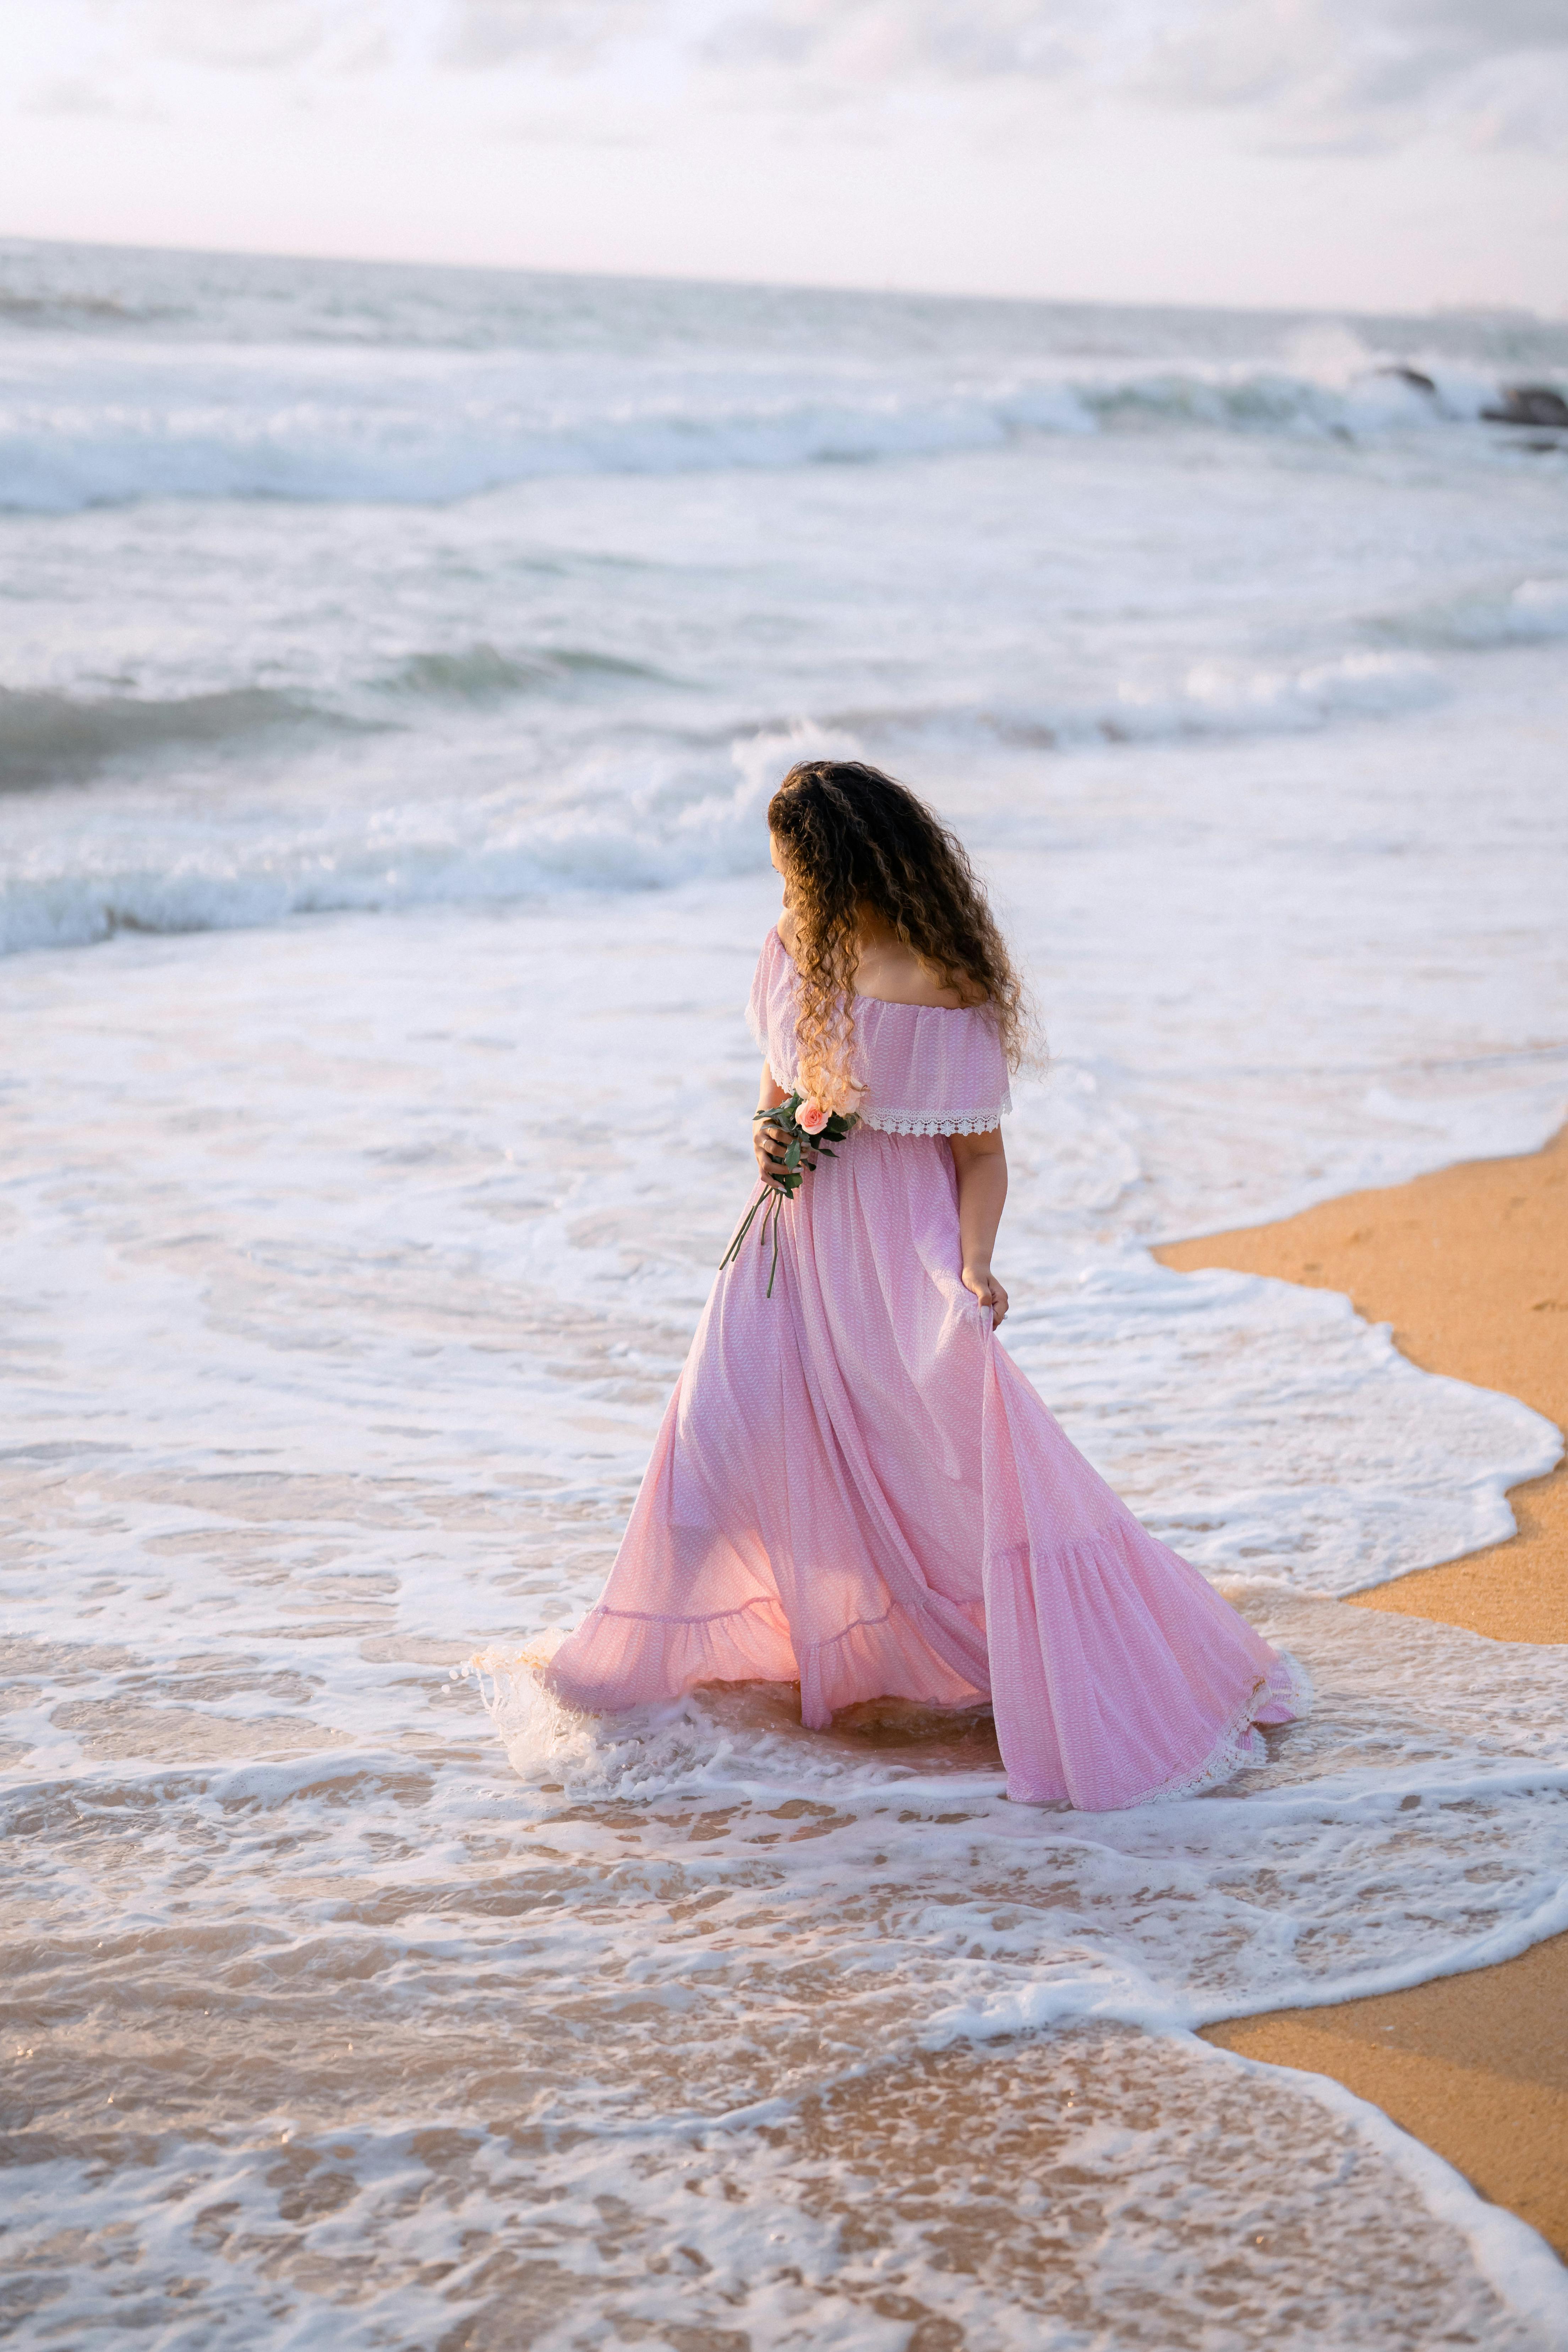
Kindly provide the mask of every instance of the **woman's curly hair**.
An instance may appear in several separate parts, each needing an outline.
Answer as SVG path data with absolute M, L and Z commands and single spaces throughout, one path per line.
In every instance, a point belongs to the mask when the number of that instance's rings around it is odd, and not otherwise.
M 800 1003 L 796 1026 L 802 1082 L 834 1108 L 854 1108 L 852 986 L 863 912 L 879 916 L 963 1004 L 985 1009 L 994 1021 L 1011 1069 L 1032 1059 L 1032 1018 L 1026 992 L 965 849 L 912 792 L 876 768 L 858 761 L 813 760 L 791 768 L 767 806 L 767 823 L 780 847 L 796 932 L 794 955 L 800 972 Z

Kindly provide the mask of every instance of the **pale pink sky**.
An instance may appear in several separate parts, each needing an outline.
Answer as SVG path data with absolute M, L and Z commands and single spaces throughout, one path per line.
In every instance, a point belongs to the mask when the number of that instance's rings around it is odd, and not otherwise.
M 0 234 L 1050 296 L 1412 309 L 1477 301 L 1568 310 L 1568 0 L 0 0 Z

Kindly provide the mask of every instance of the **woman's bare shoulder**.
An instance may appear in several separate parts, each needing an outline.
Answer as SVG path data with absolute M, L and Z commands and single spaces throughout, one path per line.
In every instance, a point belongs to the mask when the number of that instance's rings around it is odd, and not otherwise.
M 949 985 L 900 940 L 870 943 L 863 950 L 855 974 L 855 992 L 869 1000 L 935 1009 L 957 1010 L 975 1006 L 985 1001 L 982 992 Z
M 892 938 L 867 944 L 861 950 L 854 976 L 854 992 L 867 1000 L 936 1009 L 976 1009 L 987 1001 L 984 991 L 973 985 L 951 987 L 900 940 Z M 787 908 L 781 913 L 776 925 L 778 939 L 792 961 L 797 961 L 798 929 L 795 914 Z

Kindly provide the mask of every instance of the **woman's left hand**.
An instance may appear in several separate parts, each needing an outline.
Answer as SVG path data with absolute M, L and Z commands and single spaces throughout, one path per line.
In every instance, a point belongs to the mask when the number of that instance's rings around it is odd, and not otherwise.
M 1005 1289 L 989 1269 L 965 1265 L 961 1276 L 964 1286 L 971 1291 L 980 1304 L 992 1308 L 993 1328 L 998 1327 L 1008 1312 L 1009 1301 Z

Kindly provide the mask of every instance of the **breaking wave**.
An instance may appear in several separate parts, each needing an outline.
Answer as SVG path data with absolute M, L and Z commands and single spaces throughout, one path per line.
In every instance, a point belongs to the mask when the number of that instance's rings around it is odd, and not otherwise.
M 668 887 L 702 876 L 750 870 L 763 862 L 759 814 L 738 816 L 732 797 L 696 803 L 670 825 L 638 824 L 630 813 L 464 824 L 440 813 L 367 824 L 338 836 L 172 846 L 159 839 L 142 857 L 106 851 L 78 865 L 26 867 L 0 881 L 0 953 L 92 943 L 125 929 L 166 933 L 269 927 L 297 915 L 349 911 L 381 912 L 425 905 L 496 903 L 564 890 L 615 892 Z
M 1568 635 L 1568 579 L 1554 577 L 1528 578 L 1510 586 L 1479 590 L 1392 618 L 1383 624 L 1384 633 L 1408 644 L 1468 649 L 1541 642 Z
M 1027 436 L 1176 430 L 1358 440 L 1394 433 L 1449 428 L 1479 417 L 1496 382 L 1451 373 L 1432 394 L 1395 374 L 1366 373 L 1339 386 L 1280 370 L 1226 373 L 1168 370 L 1100 380 L 1018 374 L 984 383 L 931 383 L 922 393 L 902 381 L 824 379 L 647 369 L 650 385 L 636 397 L 595 376 L 565 390 L 515 356 L 380 354 L 374 375 L 286 352 L 267 378 L 210 352 L 194 383 L 189 354 L 178 374 L 164 353 L 152 349 L 98 370 L 97 384 L 37 380 L 0 411 L 0 509 L 53 514 L 158 498 L 440 504 L 556 475 L 663 475 L 917 459 L 996 448 Z
M 162 932 L 264 927 L 303 914 L 505 901 L 563 891 L 618 892 L 670 888 L 699 878 L 757 870 L 766 859 L 763 811 L 779 772 L 795 759 L 821 751 L 859 756 L 901 736 L 1037 750 L 1308 730 L 1345 719 L 1379 719 L 1432 701 L 1441 690 L 1433 664 L 1415 655 L 1355 654 L 1292 672 L 1198 667 L 1177 688 L 1160 693 L 1127 689 L 1103 703 L 1051 709 L 857 713 L 760 730 L 731 744 L 730 782 L 710 754 L 632 758 L 620 774 L 595 774 L 593 802 L 543 812 L 529 784 L 466 803 L 405 801 L 268 837 L 153 825 L 132 845 L 114 829 L 18 861 L 0 884 L 0 953 L 89 943 L 126 929 Z M 254 692 L 196 698 L 187 704 L 115 706 L 136 715 L 117 749 L 221 740 L 223 730 L 304 722 L 310 707 Z M 423 656 L 399 672 L 406 690 L 478 702 L 534 685 L 542 670 L 480 650 L 448 657 Z M 58 737 L 35 755 L 65 763 L 70 746 L 85 766 L 104 709 L 68 706 Z
M 0 690 L 0 789 L 23 789 L 74 779 L 118 757 L 154 752 L 167 748 L 212 750 L 271 730 L 311 725 L 340 728 L 355 723 L 276 690 L 249 686 L 161 700 L 125 695 L 86 698 L 44 692 Z
M 1113 698 L 1085 709 L 1035 715 L 1026 712 L 988 714 L 988 722 L 1001 740 L 1022 746 L 1070 748 L 1097 739 L 1110 742 L 1141 742 L 1217 735 L 1273 734 L 1311 730 L 1340 719 L 1379 718 L 1422 708 L 1440 699 L 1444 690 L 1436 665 L 1418 654 L 1358 651 L 1297 667 L 1267 668 L 1212 662 L 1196 665 L 1174 686 L 1124 685 Z
M 528 694 L 611 690 L 621 681 L 675 684 L 651 667 L 611 654 L 574 647 L 504 650 L 483 642 L 414 653 L 362 684 L 333 695 L 243 685 L 174 698 L 0 690 L 0 792 L 81 781 L 112 763 L 142 762 L 162 753 L 240 749 L 276 733 L 372 733 L 402 724 L 405 710 L 421 702 L 482 708 Z
M 379 682 L 385 691 L 418 698 L 480 705 L 517 695 L 575 685 L 626 680 L 667 684 L 677 683 L 657 668 L 627 658 L 586 649 L 566 647 L 508 653 L 483 640 L 459 648 L 425 651 L 409 656 Z
M 630 658 L 584 648 L 501 648 L 481 642 L 415 652 L 372 678 L 328 696 L 247 686 L 172 698 L 0 691 L 0 789 L 21 790 L 83 780 L 115 762 L 142 764 L 163 752 L 218 751 L 281 731 L 371 733 L 396 726 L 422 702 L 475 710 L 536 694 L 593 695 L 637 684 L 678 687 L 681 681 Z M 1057 705 L 849 710 L 826 715 L 820 722 L 833 737 L 963 737 L 1019 748 L 1052 750 L 1205 736 L 1300 731 L 1348 719 L 1392 715 L 1428 704 L 1442 694 L 1436 666 L 1420 653 L 1362 650 L 1292 669 L 1200 663 L 1173 685 L 1125 684 L 1104 698 Z

